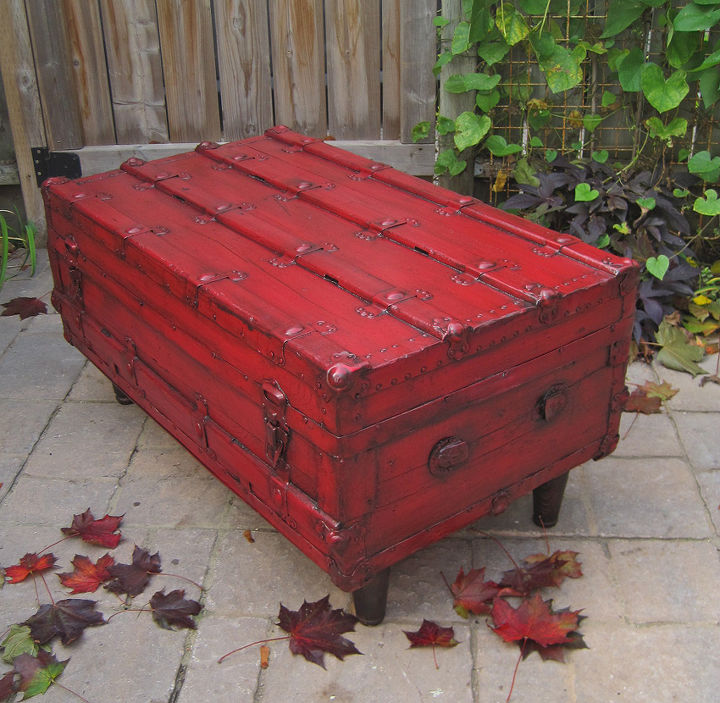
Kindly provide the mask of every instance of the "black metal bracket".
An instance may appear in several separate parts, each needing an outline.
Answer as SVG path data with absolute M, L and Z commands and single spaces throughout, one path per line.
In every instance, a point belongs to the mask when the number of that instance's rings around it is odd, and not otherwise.
M 64 176 L 71 179 L 78 178 L 82 175 L 80 159 L 77 154 L 64 152 L 52 152 L 46 147 L 33 147 L 31 150 L 36 175 L 37 185 L 40 186 L 47 178 L 59 176 Z

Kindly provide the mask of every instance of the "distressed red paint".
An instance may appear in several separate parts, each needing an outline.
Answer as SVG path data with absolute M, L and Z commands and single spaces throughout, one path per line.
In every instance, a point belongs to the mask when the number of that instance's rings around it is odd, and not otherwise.
M 357 590 L 400 559 L 567 472 L 573 466 L 612 451 L 617 435 L 637 278 L 634 264 L 486 205 L 278 126 L 260 137 L 222 145 L 203 143 L 193 152 L 147 163 L 131 158 L 119 170 L 74 181 L 51 179 L 44 186 L 54 284 L 53 303 L 62 314 L 66 338 L 214 473 L 326 571 L 341 589 Z

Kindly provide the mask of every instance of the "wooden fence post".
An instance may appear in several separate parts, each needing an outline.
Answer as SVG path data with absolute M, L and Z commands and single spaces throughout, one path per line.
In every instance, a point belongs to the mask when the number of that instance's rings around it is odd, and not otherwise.
M 428 27 L 434 32 L 432 21 L 436 11 L 436 0 L 401 0 L 401 84 L 402 88 L 401 105 L 401 142 L 406 143 L 412 142 L 412 129 L 419 121 L 430 121 L 434 126 L 435 114 L 436 79 L 431 71 L 436 59 L 436 41 L 427 41 Z M 429 136 L 420 142 L 434 142 L 434 132 L 432 128 Z
M 46 242 L 46 232 L 43 202 L 36 180 L 35 167 L 31 151 L 31 147 L 46 147 L 46 140 L 25 10 L 22 0 L 0 0 L 0 16 L 4 17 L 6 30 L 0 42 L 0 64 L 6 99 L 27 219 L 36 225 L 38 231 L 37 246 L 44 246 Z
M 456 94 L 449 93 L 442 88 L 446 79 L 453 74 L 475 72 L 478 60 L 467 52 L 455 56 L 452 62 L 441 69 L 439 92 L 439 114 L 454 119 L 463 111 L 472 111 L 475 106 L 475 91 Z M 467 168 L 457 176 L 446 174 L 439 177 L 438 181 L 440 185 L 460 193 L 473 195 L 475 148 L 469 148 L 460 153 L 460 158 L 467 161 Z M 449 20 L 449 24 L 442 30 L 441 51 L 448 50 L 456 27 L 462 19 L 461 0 L 442 0 L 442 16 Z M 453 135 L 438 135 L 438 145 L 439 151 L 454 147 Z

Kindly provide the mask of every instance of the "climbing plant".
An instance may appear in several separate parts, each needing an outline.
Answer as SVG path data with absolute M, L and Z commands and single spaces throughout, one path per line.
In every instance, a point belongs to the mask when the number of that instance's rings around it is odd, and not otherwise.
M 508 194 L 508 185 L 522 192 L 505 204 L 547 225 L 573 233 L 590 243 L 637 259 L 643 266 L 643 295 L 640 302 L 636 335 L 650 338 L 677 295 L 691 295 L 699 273 L 697 255 L 710 261 L 720 257 L 720 201 L 717 184 L 720 180 L 720 147 L 717 128 L 720 91 L 720 0 L 695 0 L 689 4 L 665 0 L 611 0 L 605 5 L 578 0 L 463 0 L 461 21 L 451 22 L 441 15 L 434 19 L 441 42 L 434 72 L 443 76 L 439 90 L 474 99 L 472 109 L 437 116 L 435 128 L 449 145 L 437 155 L 435 173 L 457 175 L 481 160 L 490 179 L 493 198 Z M 433 127 L 429 121 L 415 125 L 415 138 L 426 138 Z M 454 64 L 465 66 L 471 69 L 453 71 Z

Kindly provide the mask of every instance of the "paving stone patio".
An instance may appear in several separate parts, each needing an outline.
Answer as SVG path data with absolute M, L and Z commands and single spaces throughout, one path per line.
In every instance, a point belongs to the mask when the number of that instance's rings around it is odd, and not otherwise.
M 122 614 L 103 627 L 90 628 L 75 645 L 54 647 L 59 659 L 72 658 L 59 681 L 93 703 L 237 703 L 396 702 L 503 703 L 508 693 L 518 650 L 491 633 L 483 616 L 464 621 L 454 611 L 440 572 L 453 579 L 459 568 L 487 566 L 487 575 L 496 577 L 511 566 L 492 536 L 518 557 L 546 550 L 543 536 L 530 520 L 530 499 L 522 498 L 500 516 L 485 519 L 416 554 L 392 569 L 386 622 L 374 629 L 360 625 L 349 636 L 364 654 L 339 661 L 327 656 L 327 671 L 290 654 L 285 641 L 272 644 L 269 668 L 263 670 L 255 647 L 217 664 L 217 657 L 242 644 L 283 634 L 275 624 L 280 602 L 292 609 L 328 594 L 334 607 L 351 608 L 351 600 L 318 568 L 220 483 L 137 407 L 116 405 L 109 382 L 63 339 L 60 318 L 50 309 L 48 315 L 24 320 L 0 317 L 0 407 L 4 421 L 0 452 L 0 565 L 15 564 L 21 556 L 57 540 L 74 515 L 90 507 L 95 515 L 124 514 L 123 541 L 114 553 L 119 561 L 129 561 L 134 543 L 161 554 L 164 568 L 203 584 L 202 596 L 191 584 L 156 576 L 150 590 L 183 588 L 204 603 L 197 630 L 163 631 L 146 615 Z M 543 595 L 558 606 L 584 610 L 581 630 L 590 649 L 569 652 L 566 663 L 544 662 L 534 653 L 520 665 L 513 698 L 516 703 L 666 703 L 714 703 L 719 700 L 720 663 L 720 387 L 662 367 L 633 364 L 629 380 L 662 379 L 681 389 L 660 415 L 623 418 L 620 446 L 613 456 L 572 470 L 560 522 L 548 535 L 551 548 L 578 550 L 585 575 Z M 424 617 L 454 627 L 459 646 L 438 652 L 439 670 L 430 650 L 410 650 L 402 630 L 417 629 Z M 0 631 L 32 615 L 37 607 L 34 583 L 30 580 L 0 589 Z M 22 294 L 49 300 L 50 274 L 44 255 L 37 276 L 8 282 L 0 294 L 2 303 Z M 52 548 L 64 572 L 75 552 L 97 558 L 107 550 L 68 540 Z M 106 618 L 120 607 L 117 598 L 101 589 L 95 595 Z M 40 699 L 54 703 L 79 700 L 57 686 Z M 47 581 L 56 598 L 67 597 L 53 575 Z M 714 371 L 716 359 L 709 357 L 702 365 Z M 255 539 L 251 544 L 242 534 L 248 529 Z

